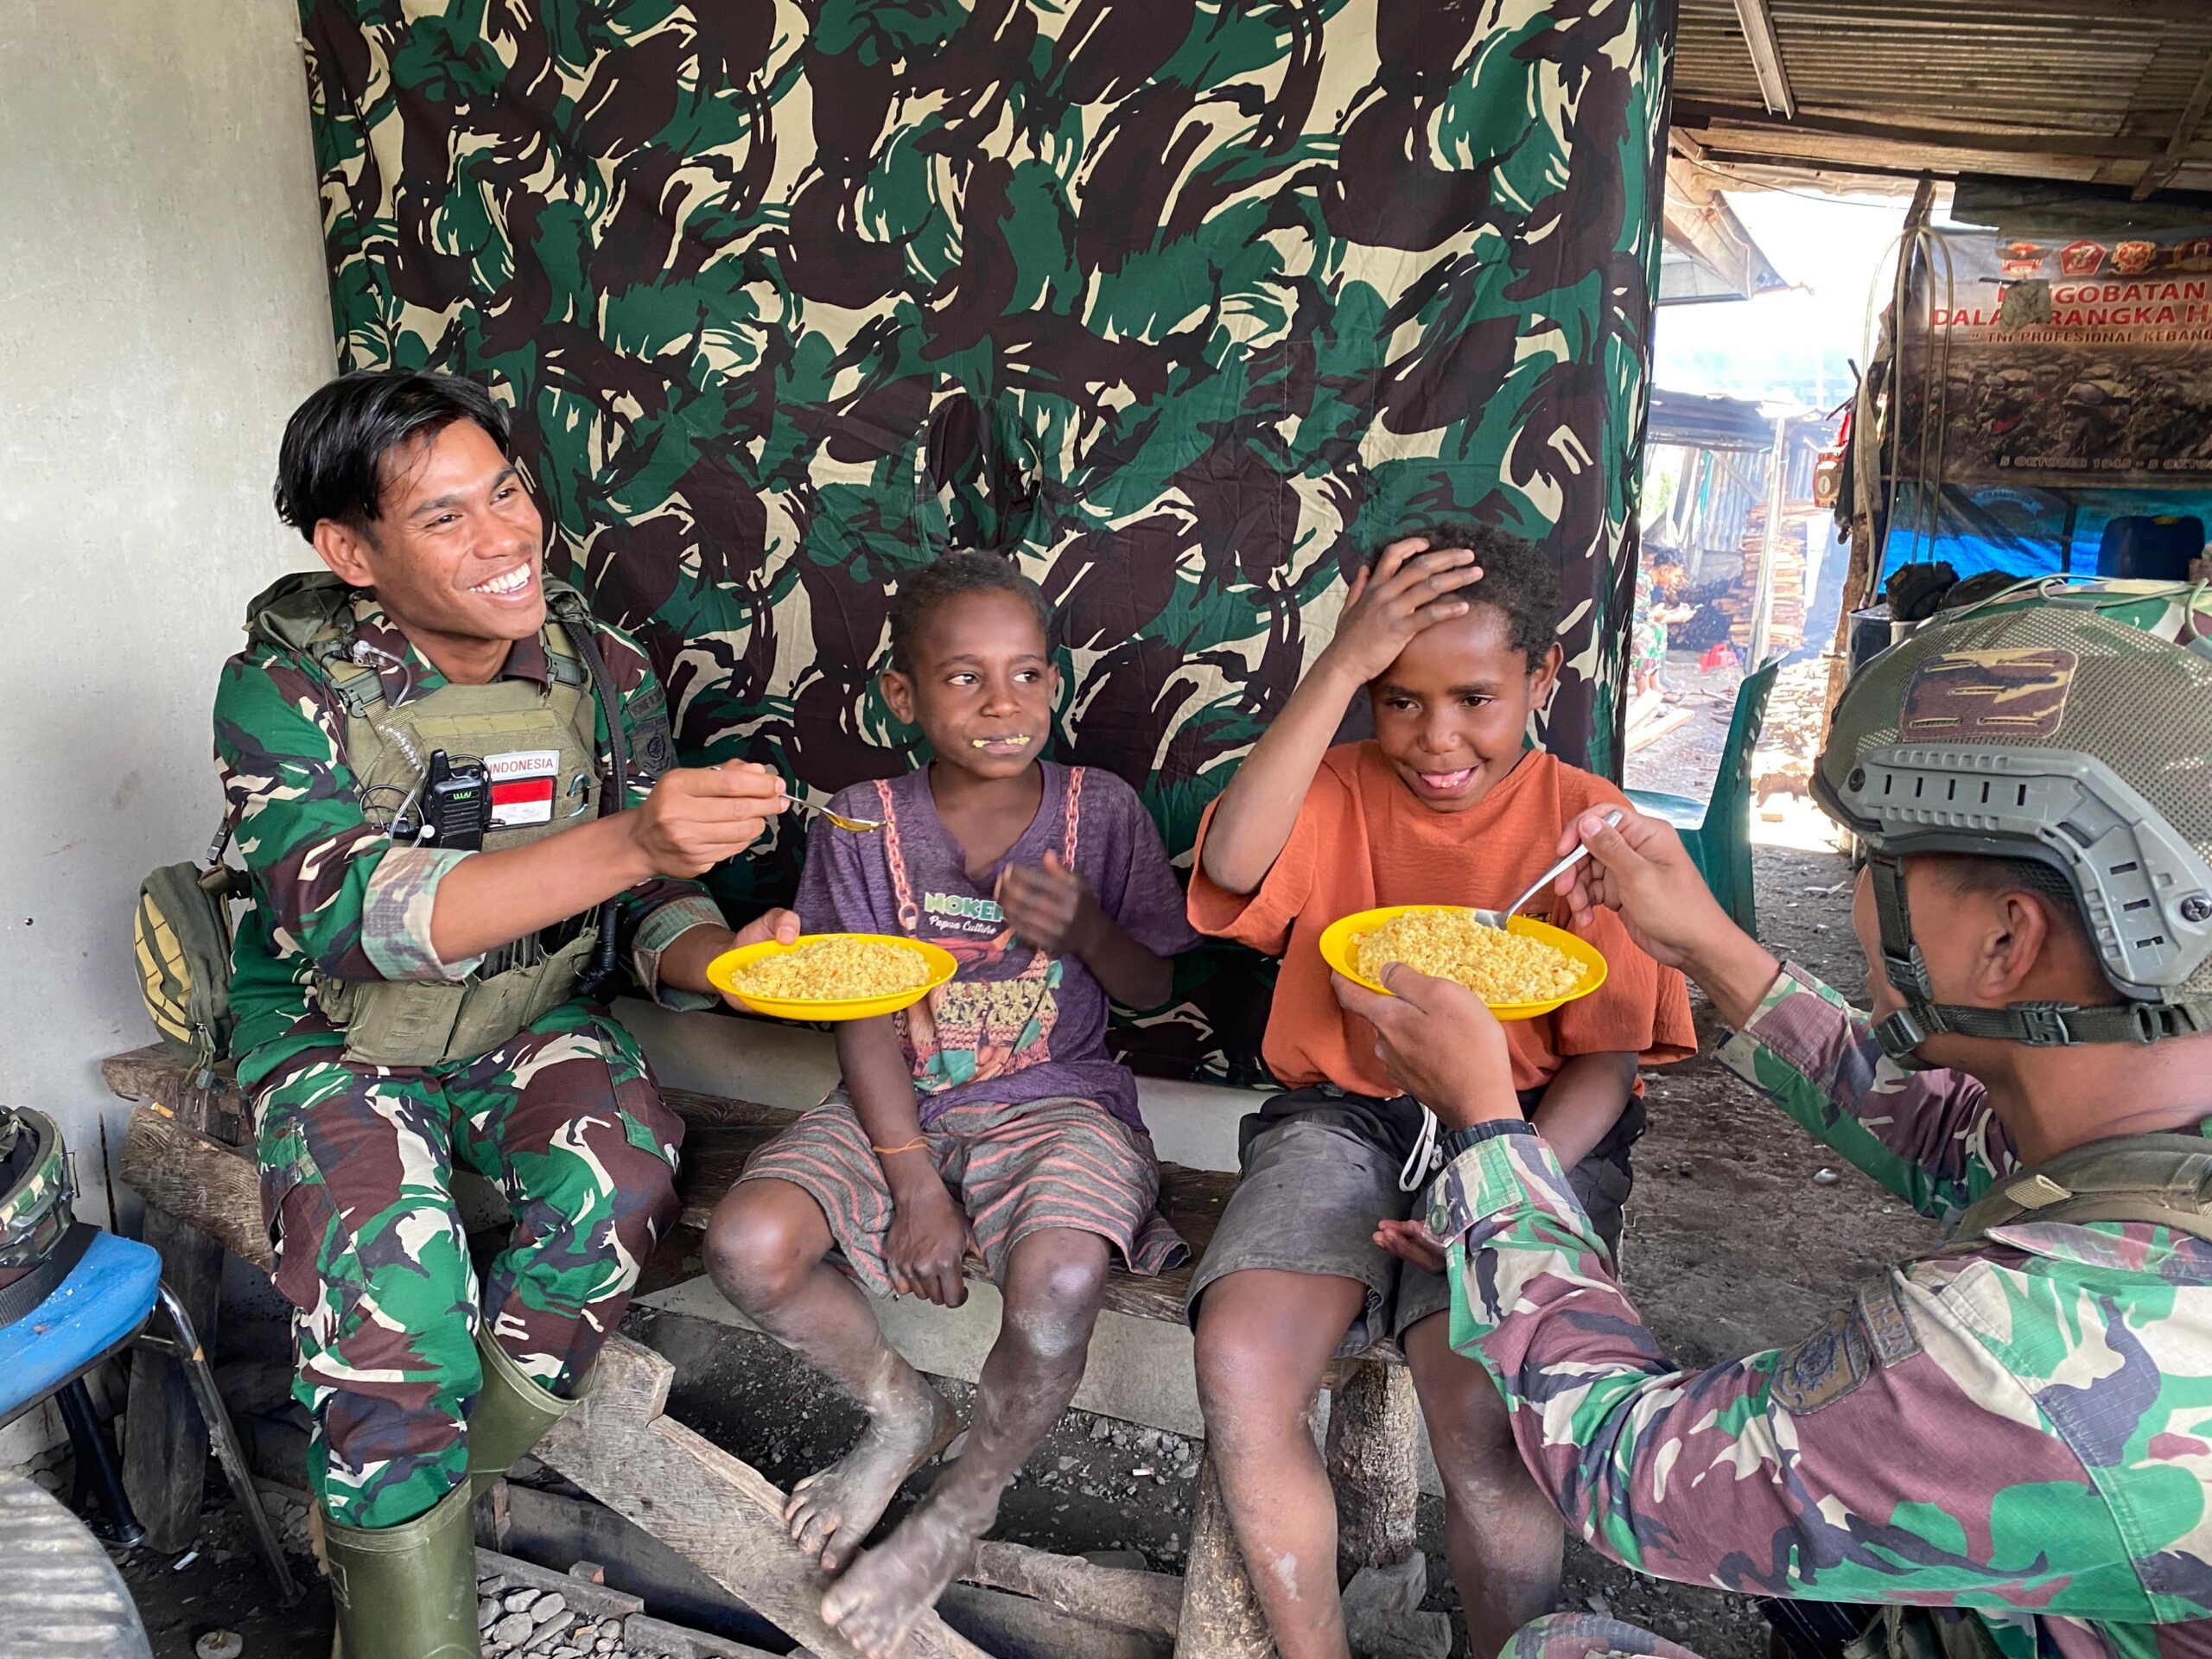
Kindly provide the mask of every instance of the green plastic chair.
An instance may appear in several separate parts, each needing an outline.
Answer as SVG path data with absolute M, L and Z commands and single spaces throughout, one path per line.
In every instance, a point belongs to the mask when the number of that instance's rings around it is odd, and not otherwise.
M 1740 928 L 1756 937 L 1755 899 L 1750 837 L 1752 760 L 1781 660 L 1770 658 L 1739 685 L 1724 750 L 1709 800 L 1702 801 L 1664 792 L 1630 789 L 1625 791 L 1638 812 L 1662 818 L 1676 829 L 1710 890 Z

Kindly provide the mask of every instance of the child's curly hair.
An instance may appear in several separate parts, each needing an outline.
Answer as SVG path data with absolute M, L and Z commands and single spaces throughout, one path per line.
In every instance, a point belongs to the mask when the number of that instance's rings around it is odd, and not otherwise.
M 995 552 L 964 549 L 949 552 L 899 580 L 889 614 L 889 660 L 893 671 L 911 674 L 914 645 L 934 611 L 951 599 L 971 593 L 1001 592 L 1014 595 L 1030 607 L 1049 644 L 1055 620 L 1052 606 L 1036 583 L 1021 573 L 1011 557 Z
M 1391 539 L 1409 536 L 1423 536 L 1433 549 L 1469 548 L 1484 574 L 1480 581 L 1459 593 L 1471 606 L 1496 608 L 1505 618 L 1509 645 L 1522 652 L 1530 669 L 1536 669 L 1554 641 L 1560 610 L 1557 569 L 1553 556 L 1528 540 L 1492 527 L 1462 522 L 1447 522 L 1432 526 L 1409 528 Z

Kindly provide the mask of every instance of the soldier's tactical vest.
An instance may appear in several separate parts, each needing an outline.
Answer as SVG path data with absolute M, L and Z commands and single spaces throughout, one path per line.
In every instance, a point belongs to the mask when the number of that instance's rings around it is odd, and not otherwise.
M 353 637 L 350 589 L 329 573 L 306 573 L 282 581 L 262 596 L 247 620 L 250 635 L 301 658 L 332 686 L 345 718 L 345 751 L 365 810 L 385 821 L 418 800 L 434 751 L 527 767 L 531 799 L 498 810 L 482 849 L 493 851 L 528 843 L 607 810 L 598 755 L 596 696 L 575 638 L 592 626 L 581 594 L 546 578 L 549 615 L 542 637 L 550 669 L 547 688 L 518 678 L 480 685 L 449 684 L 395 706 L 386 700 L 378 662 Z M 346 1037 L 346 1058 L 368 1065 L 424 1066 L 477 1057 L 514 1036 L 575 995 L 598 948 L 599 925 L 587 918 L 548 954 L 532 938 L 505 948 L 460 982 L 347 981 L 317 973 L 312 985 L 317 1007 Z M 537 799 L 547 759 L 553 762 L 550 808 Z

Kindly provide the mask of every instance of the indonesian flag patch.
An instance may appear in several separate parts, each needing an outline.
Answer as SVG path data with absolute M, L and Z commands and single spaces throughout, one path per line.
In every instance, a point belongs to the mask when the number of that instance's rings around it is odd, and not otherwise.
M 497 830 L 550 823 L 561 757 L 557 749 L 508 753 L 487 757 L 486 762 L 491 780 L 492 798 L 491 828 Z

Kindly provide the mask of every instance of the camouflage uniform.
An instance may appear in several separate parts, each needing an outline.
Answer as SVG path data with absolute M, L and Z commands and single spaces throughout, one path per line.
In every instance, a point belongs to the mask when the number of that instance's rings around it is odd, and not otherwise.
M 467 1468 L 466 1420 L 481 1381 L 474 1338 L 480 1306 L 500 1346 L 528 1376 L 562 1394 L 586 1372 L 676 1205 L 672 1179 L 683 1126 L 664 1107 L 635 1042 L 601 1008 L 573 1000 L 481 1057 L 424 1068 L 353 1065 L 308 992 L 315 970 L 348 980 L 459 980 L 481 961 L 442 962 L 429 932 L 437 883 L 467 853 L 396 843 L 360 798 L 343 749 L 344 719 L 323 678 L 291 654 L 259 644 L 226 664 L 215 703 L 215 752 L 253 895 L 238 931 L 232 988 L 240 1080 L 254 1096 L 265 1215 L 277 1243 L 277 1285 L 296 1310 L 297 1396 L 315 1418 L 309 1478 L 327 1514 L 342 1526 L 390 1528 L 424 1512 L 460 1483 Z M 686 928 L 722 923 L 718 907 L 695 884 L 660 880 L 632 890 L 620 905 L 636 978 L 669 1007 L 703 1007 L 712 1000 L 657 987 L 658 956 Z M 640 651 L 619 633 L 596 636 L 621 702 L 632 760 L 632 804 L 668 762 L 664 696 Z M 450 1186 L 454 1158 L 500 1185 L 514 1213 L 514 1233 L 492 1267 L 480 1302 Z M 385 654 L 382 690 L 394 707 L 445 682 L 365 595 L 353 603 L 358 639 Z M 545 682 L 550 670 L 542 639 L 517 642 L 503 674 Z
M 2082 1655 L 2212 1652 L 2212 1514 L 2204 1499 L 2212 1450 L 2212 1245 L 2145 1223 L 2016 1224 L 1928 1252 L 1866 1287 L 1821 1331 L 1796 1345 L 1688 1375 L 1669 1364 L 1618 1283 L 1555 1160 L 1537 1139 L 1506 1135 L 1474 1146 L 1433 1188 L 1430 1225 L 1450 1242 L 1452 1345 L 1488 1366 L 1510 1404 L 1522 1454 L 1593 1547 L 1639 1572 L 1758 1595 L 1943 1609 L 1925 1629 L 1943 1651 Z M 1810 976 L 1788 968 L 1723 1058 L 1808 1131 L 1928 1216 L 1951 1219 L 2019 1162 L 1979 1084 L 1956 1071 L 1899 1072 L 1883 1060 L 1865 1020 Z M 1566 1659 L 1589 1651 L 1678 1656 L 1681 1650 L 1623 1625 L 1571 1618 L 1535 1625 L 1512 1648 L 1516 1659 Z

